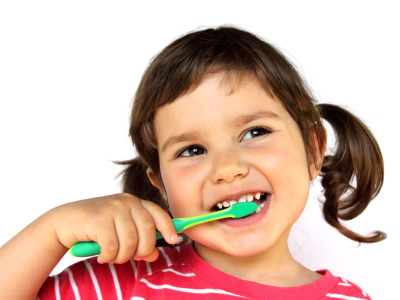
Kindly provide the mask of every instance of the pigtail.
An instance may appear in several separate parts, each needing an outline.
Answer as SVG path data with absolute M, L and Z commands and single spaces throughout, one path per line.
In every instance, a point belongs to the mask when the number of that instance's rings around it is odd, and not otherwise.
M 138 157 L 131 160 L 123 161 L 119 161 L 113 162 L 117 164 L 126 166 L 125 169 L 118 175 L 122 175 L 122 192 L 131 194 L 141 199 L 152 201 L 158 205 L 167 212 L 172 219 L 172 216 L 169 209 L 167 200 L 162 196 L 158 189 L 153 186 L 149 180 L 146 173 L 147 167 Z M 157 240 L 156 245 L 158 247 L 165 247 L 163 246 L 174 247 L 186 243 L 189 241 L 188 237 L 181 232 L 179 235 L 179 243 L 175 245 L 171 245 L 166 242 L 162 239 Z
M 384 168 L 383 159 L 377 142 L 370 131 L 362 121 L 349 112 L 337 106 L 328 104 L 319 104 L 318 109 L 322 118 L 329 122 L 335 133 L 337 146 L 334 154 L 325 156 L 321 172 L 322 179 L 321 183 L 324 189 L 325 201 L 323 205 L 323 212 L 325 220 L 347 237 L 360 243 L 372 243 L 380 241 L 386 238 L 386 233 L 379 231 L 375 231 L 366 236 L 361 235 L 352 231 L 341 224 L 340 220 L 349 220 L 353 219 L 362 213 L 373 198 L 377 196 L 382 186 L 384 177 Z

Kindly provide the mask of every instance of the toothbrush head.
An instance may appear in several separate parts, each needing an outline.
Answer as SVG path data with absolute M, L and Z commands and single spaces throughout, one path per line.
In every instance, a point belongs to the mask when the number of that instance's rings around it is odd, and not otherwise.
M 232 218 L 241 218 L 247 216 L 251 214 L 257 210 L 258 206 L 256 203 L 252 202 L 241 202 L 243 203 L 238 203 L 234 204 L 229 208 L 226 211 L 225 209 L 225 213 L 228 213 L 228 211 L 231 216 L 232 214 Z

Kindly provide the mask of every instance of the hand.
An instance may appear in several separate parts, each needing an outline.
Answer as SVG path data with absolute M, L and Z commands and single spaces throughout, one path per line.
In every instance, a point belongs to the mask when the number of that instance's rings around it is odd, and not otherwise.
M 125 193 L 73 202 L 58 207 L 48 212 L 52 217 L 57 238 L 62 245 L 69 248 L 79 241 L 95 241 L 101 246 L 101 253 L 98 257 L 98 263 L 123 263 L 132 258 L 139 260 L 153 261 L 157 259 L 159 254 L 155 246 L 156 240 L 155 231 L 159 230 L 167 242 L 171 244 L 177 243 L 178 237 L 170 217 L 161 207 L 150 201 L 140 199 L 132 195 Z

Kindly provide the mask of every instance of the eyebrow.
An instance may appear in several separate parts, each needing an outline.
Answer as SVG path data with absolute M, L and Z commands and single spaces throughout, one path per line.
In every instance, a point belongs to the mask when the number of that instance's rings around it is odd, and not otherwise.
M 276 113 L 269 111 L 261 111 L 249 114 L 241 115 L 231 120 L 234 127 L 241 127 L 252 121 L 263 118 L 275 119 L 280 118 Z M 201 136 L 199 132 L 195 130 L 176 135 L 168 138 L 161 148 L 161 152 L 163 152 L 169 147 L 174 144 L 193 140 L 197 139 Z
M 200 137 L 200 133 L 197 131 L 188 131 L 190 132 L 185 132 L 185 133 L 170 137 L 163 145 L 161 149 L 161 152 L 163 152 L 169 147 L 174 144 L 178 143 L 192 140 L 197 139 Z
M 254 120 L 261 119 L 261 118 L 276 119 L 281 118 L 277 114 L 271 111 L 257 111 L 259 112 L 237 116 L 239 117 L 234 118 L 232 122 L 235 127 L 240 127 Z

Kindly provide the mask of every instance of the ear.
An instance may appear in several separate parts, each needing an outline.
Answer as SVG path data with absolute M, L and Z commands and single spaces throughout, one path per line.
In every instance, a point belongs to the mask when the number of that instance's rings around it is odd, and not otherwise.
M 162 191 L 162 186 L 156 174 L 153 172 L 151 168 L 147 168 L 146 173 L 152 185 L 161 191 Z
M 309 166 L 310 180 L 316 179 L 321 170 L 325 154 L 326 146 L 326 139 L 327 141 L 326 131 L 325 127 L 323 127 L 324 133 L 324 137 L 322 142 L 319 141 L 315 132 L 313 133 L 312 142 L 313 142 L 311 146 L 314 153 L 314 155 L 310 155 L 309 162 Z M 324 143 L 321 146 L 320 143 Z

